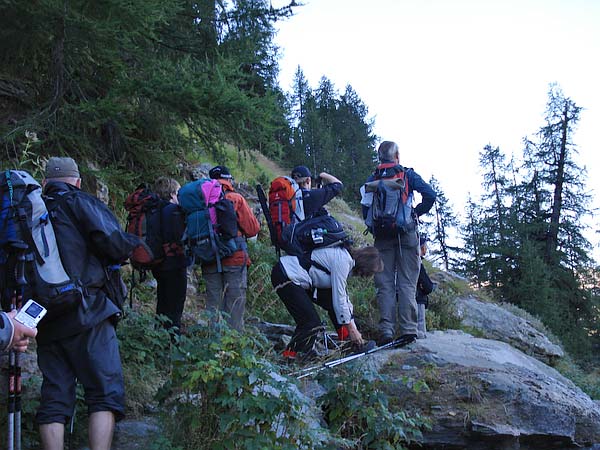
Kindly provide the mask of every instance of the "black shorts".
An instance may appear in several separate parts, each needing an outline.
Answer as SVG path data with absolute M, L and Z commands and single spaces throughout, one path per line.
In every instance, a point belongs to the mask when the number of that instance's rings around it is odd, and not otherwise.
M 88 414 L 103 411 L 112 411 L 118 421 L 124 416 L 124 385 L 117 338 L 114 327 L 108 319 L 95 326 L 77 335 L 40 345 L 37 347 L 38 364 L 43 376 L 41 391 L 41 402 L 36 418 L 38 424 L 60 423 L 66 424 L 73 415 L 76 397 L 76 382 L 83 384 L 85 402 L 88 408 Z

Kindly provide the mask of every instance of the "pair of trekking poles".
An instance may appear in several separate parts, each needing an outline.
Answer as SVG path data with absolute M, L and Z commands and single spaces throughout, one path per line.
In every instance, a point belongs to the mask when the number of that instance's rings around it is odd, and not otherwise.
M 382 350 L 394 348 L 400 348 L 414 342 L 414 337 L 402 337 L 380 346 L 371 348 L 331 361 L 327 361 L 320 364 L 300 369 L 289 374 L 289 375 L 298 379 L 302 379 L 316 374 L 327 369 L 331 369 L 335 367 L 355 360 Z
M 21 377 L 20 354 L 15 350 L 9 350 L 8 359 L 8 388 L 7 392 L 8 396 L 7 450 L 22 450 L 21 431 L 21 414 L 22 410 L 21 393 Z M 14 259 L 14 269 L 12 273 L 6 274 L 8 278 L 8 285 L 15 286 L 10 295 L 10 311 L 21 308 L 27 282 L 25 278 L 25 252 L 29 246 L 23 242 L 10 242 L 7 246 L 8 260 Z

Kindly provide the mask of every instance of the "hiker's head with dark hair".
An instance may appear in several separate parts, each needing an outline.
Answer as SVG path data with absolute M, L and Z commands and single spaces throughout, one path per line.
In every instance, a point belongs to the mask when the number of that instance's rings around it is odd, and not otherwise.
M 384 265 L 380 255 L 378 249 L 372 246 L 368 246 L 360 248 L 351 248 L 349 251 L 355 263 L 352 273 L 354 276 L 367 277 L 383 271 Z
M 390 162 L 394 162 L 398 163 L 400 159 L 399 151 L 399 147 L 395 142 L 391 141 L 383 141 L 378 148 L 378 156 L 381 163 Z
M 175 179 L 167 177 L 160 177 L 156 179 L 153 187 L 153 191 L 162 199 L 167 201 L 176 203 L 177 195 L 180 185 Z
M 309 169 L 305 166 L 295 166 L 291 172 L 291 178 L 295 180 L 301 188 L 306 188 L 310 189 L 310 184 L 312 175 Z
M 226 166 L 214 166 L 209 172 L 209 177 L 212 179 L 225 179 L 230 180 L 233 178 L 229 170 Z

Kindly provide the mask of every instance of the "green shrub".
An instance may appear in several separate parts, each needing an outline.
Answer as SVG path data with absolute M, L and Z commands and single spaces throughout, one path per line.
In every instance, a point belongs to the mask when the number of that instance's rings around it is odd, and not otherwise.
M 315 423 L 309 423 L 306 418 L 311 405 L 290 379 L 279 374 L 279 368 L 262 356 L 266 345 L 260 339 L 247 333 L 243 335 L 227 328 L 224 321 L 209 327 L 196 327 L 180 340 L 173 357 L 173 372 L 170 380 L 161 391 L 160 399 L 165 411 L 165 426 L 171 442 L 179 443 L 186 449 L 260 449 L 265 448 L 292 449 L 304 448 L 309 449 L 326 447 L 331 438 L 328 432 Z
M 271 282 L 271 270 L 277 259 L 275 249 L 265 237 L 258 240 L 248 242 L 249 252 L 253 262 L 248 271 L 247 308 L 248 314 L 269 322 L 284 323 L 293 323 L 293 320 L 287 311 L 283 303 L 274 291 Z
M 391 384 L 399 381 L 390 379 L 384 375 L 377 375 L 362 371 L 350 370 L 346 373 L 342 372 L 330 373 L 321 377 L 321 381 L 328 392 L 320 398 L 322 407 L 330 430 L 334 435 L 338 435 L 352 443 L 351 448 L 364 449 L 376 449 L 397 450 L 406 449 L 405 445 L 410 443 L 421 437 L 421 428 L 428 426 L 427 421 L 418 415 L 411 417 L 403 411 L 393 411 L 389 404 L 385 388 Z
M 429 296 L 429 305 L 426 316 L 427 329 L 435 329 L 439 330 L 452 329 L 459 329 L 461 326 L 461 319 L 456 315 L 455 299 L 463 291 L 463 287 L 460 283 L 456 284 L 452 282 L 446 282 L 439 285 L 437 289 Z
M 171 337 L 168 331 L 158 324 L 153 313 L 130 310 L 116 328 L 120 343 L 120 350 L 124 376 L 128 412 L 138 415 L 142 413 L 145 406 L 152 404 L 155 400 L 155 396 L 159 388 L 166 380 L 170 371 L 170 357 Z

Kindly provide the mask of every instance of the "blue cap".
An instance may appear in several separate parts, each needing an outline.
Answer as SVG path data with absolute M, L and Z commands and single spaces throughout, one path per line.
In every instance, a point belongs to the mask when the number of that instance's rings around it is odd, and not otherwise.
M 292 170 L 291 175 L 292 178 L 297 178 L 312 177 L 310 170 L 305 166 L 297 166 Z

